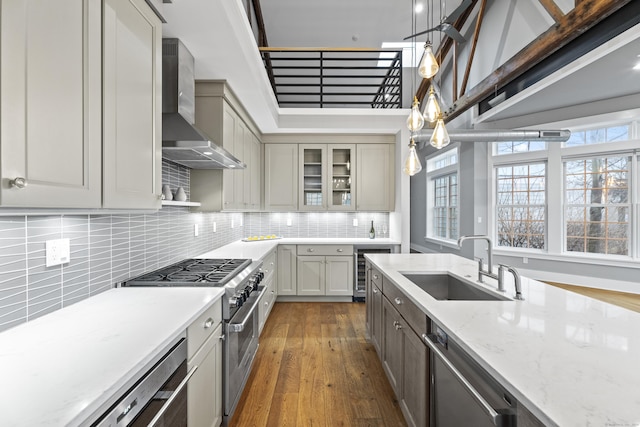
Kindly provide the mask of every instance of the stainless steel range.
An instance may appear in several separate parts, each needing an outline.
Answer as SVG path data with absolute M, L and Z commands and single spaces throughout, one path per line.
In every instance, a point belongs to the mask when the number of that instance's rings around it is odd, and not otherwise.
M 127 280 L 121 286 L 147 286 L 224 287 L 225 293 L 222 302 L 225 339 L 223 345 L 223 388 L 224 426 L 232 417 L 251 369 L 258 346 L 258 302 L 265 288 L 259 285 L 264 275 L 261 269 L 262 261 L 253 261 L 249 259 L 188 259 L 149 273 Z

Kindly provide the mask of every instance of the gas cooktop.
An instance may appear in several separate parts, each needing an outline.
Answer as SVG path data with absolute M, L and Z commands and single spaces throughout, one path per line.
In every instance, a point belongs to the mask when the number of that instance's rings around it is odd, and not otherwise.
M 223 286 L 251 264 L 252 259 L 188 259 L 143 275 L 127 280 L 122 286 L 204 286 L 219 287 Z

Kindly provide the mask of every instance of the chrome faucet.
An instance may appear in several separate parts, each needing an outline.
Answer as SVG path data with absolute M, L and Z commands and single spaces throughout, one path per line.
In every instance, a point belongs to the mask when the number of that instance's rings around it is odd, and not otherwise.
M 484 270 L 483 259 L 478 257 L 478 282 L 483 283 L 483 275 L 497 280 L 500 278 L 495 274 L 493 272 L 492 243 L 489 237 L 485 235 L 466 235 L 459 238 L 457 243 L 459 248 L 462 248 L 462 243 L 467 240 L 486 240 L 488 244 L 487 250 L 488 254 L 488 263 L 487 270 Z M 498 290 L 504 291 L 502 284 L 501 284 L 499 280 L 498 286 Z
M 521 289 L 521 279 L 520 275 L 517 270 L 513 267 L 506 265 L 500 264 L 498 271 L 498 282 L 499 290 L 504 291 L 504 272 L 505 270 L 513 274 L 514 279 L 515 289 L 515 299 L 520 300 L 524 300 Z

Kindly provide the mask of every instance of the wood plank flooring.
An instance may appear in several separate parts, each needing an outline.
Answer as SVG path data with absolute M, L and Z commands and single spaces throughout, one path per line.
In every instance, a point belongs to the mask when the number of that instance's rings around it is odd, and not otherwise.
M 597 289 L 560 283 L 550 282 L 545 282 L 551 285 L 555 286 L 574 292 L 596 299 L 638 312 L 640 312 L 640 295 L 636 294 L 607 290 Z
M 229 425 L 233 427 L 288 426 L 320 427 L 349 426 L 406 426 L 402 413 L 384 373 L 375 349 L 365 340 L 365 303 L 302 303 L 280 302 L 275 304 L 260 338 L 260 346 L 248 381 L 234 416 Z

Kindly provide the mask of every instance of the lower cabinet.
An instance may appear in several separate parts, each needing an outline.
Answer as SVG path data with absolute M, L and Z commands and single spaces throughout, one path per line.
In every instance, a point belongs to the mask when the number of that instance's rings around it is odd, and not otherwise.
M 278 273 L 276 278 L 277 284 L 277 294 L 281 296 L 286 296 L 297 295 L 297 288 L 296 283 L 297 273 L 296 250 L 296 245 L 278 245 L 277 256 L 277 269 Z
M 278 292 L 277 281 L 277 273 L 276 269 L 277 263 L 277 250 L 274 250 L 265 257 L 262 268 L 265 275 L 261 283 L 266 288 L 258 304 L 259 328 L 259 332 L 261 333 L 272 308 L 276 300 Z
M 193 427 L 218 427 L 222 422 L 222 343 L 223 335 L 221 319 L 222 315 L 221 301 L 217 300 L 206 312 L 199 316 L 187 330 L 188 352 L 187 367 L 189 371 L 197 365 L 197 369 L 189 381 L 187 390 L 188 396 L 188 426 Z
M 297 250 L 298 255 L 297 262 L 297 295 L 302 296 L 348 296 L 353 295 L 354 266 L 353 253 L 353 247 L 346 245 L 298 245 Z
M 421 338 L 386 296 L 374 283 L 370 283 L 372 299 L 367 299 L 367 304 L 371 304 L 370 338 L 376 347 L 375 338 L 380 337 L 377 349 L 381 358 L 384 371 L 395 393 L 408 426 L 427 426 L 429 421 L 429 354 L 427 346 L 422 342 Z M 376 328 L 376 316 L 381 317 L 380 327 L 381 335 L 377 335 Z M 394 286 L 385 280 L 383 290 L 387 287 Z M 407 306 L 413 304 L 405 299 L 402 304 Z M 373 294 L 373 290 L 378 290 L 377 294 Z

